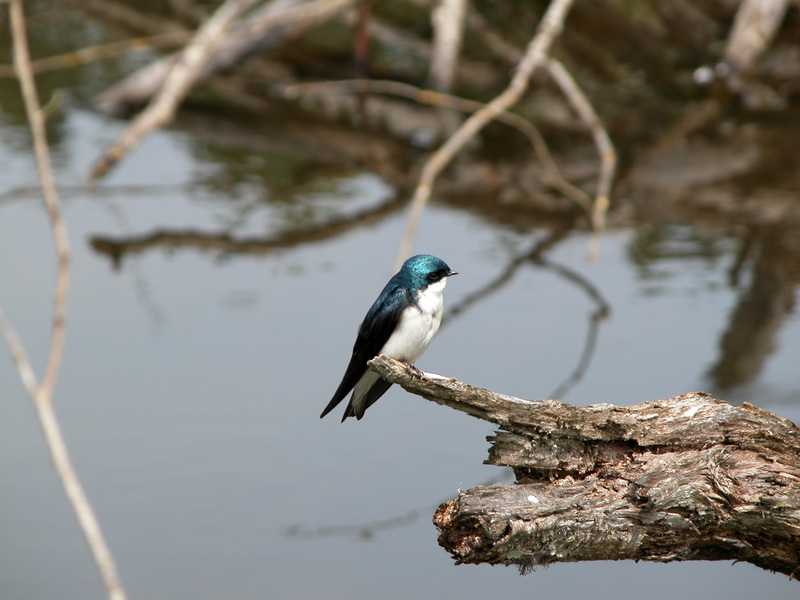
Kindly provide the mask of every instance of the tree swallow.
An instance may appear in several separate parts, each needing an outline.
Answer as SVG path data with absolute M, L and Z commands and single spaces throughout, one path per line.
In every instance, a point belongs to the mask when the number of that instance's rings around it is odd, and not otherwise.
M 443 292 L 448 277 L 456 275 L 443 260 L 431 255 L 416 255 L 406 260 L 397 274 L 392 277 L 371 307 L 359 328 L 349 364 L 338 388 L 320 416 L 322 418 L 341 402 L 348 393 L 353 390 L 342 420 L 354 416 L 360 420 L 366 409 L 379 399 L 392 385 L 367 367 L 368 361 L 381 354 L 412 365 L 425 351 L 439 328 L 443 309 Z

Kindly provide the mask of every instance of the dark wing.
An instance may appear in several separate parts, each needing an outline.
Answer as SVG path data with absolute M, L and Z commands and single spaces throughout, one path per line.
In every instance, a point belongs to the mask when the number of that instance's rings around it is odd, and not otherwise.
M 340 385 L 320 416 L 322 418 L 341 402 L 353 388 L 367 370 L 367 362 L 376 356 L 389 338 L 396 327 L 402 312 L 408 305 L 410 301 L 407 293 L 403 288 L 396 284 L 393 279 L 384 289 L 367 314 L 359 329 L 353 349 L 351 358 Z M 351 410 L 347 410 L 344 417 L 351 416 Z M 379 395 L 385 392 L 390 384 L 381 391 Z M 376 397 L 370 403 L 375 403 Z

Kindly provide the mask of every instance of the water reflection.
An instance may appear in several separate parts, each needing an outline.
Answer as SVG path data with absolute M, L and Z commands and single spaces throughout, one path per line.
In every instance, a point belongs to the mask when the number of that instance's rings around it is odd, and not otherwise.
M 725 258 L 729 251 L 730 243 L 726 236 L 713 237 L 705 234 L 698 228 L 691 225 L 644 223 L 635 230 L 635 235 L 628 248 L 628 257 L 637 270 L 637 274 L 644 284 L 647 293 L 658 294 L 671 289 L 671 281 L 678 277 L 687 264 L 691 264 L 693 269 L 702 268 L 711 274 Z
M 126 256 L 139 254 L 155 249 L 169 250 L 189 248 L 206 252 L 210 251 L 226 257 L 238 255 L 262 255 L 278 249 L 290 248 L 338 237 L 351 230 L 380 222 L 400 209 L 405 204 L 394 197 L 374 207 L 361 211 L 356 215 L 332 220 L 317 226 L 285 230 L 275 235 L 238 236 L 231 233 L 227 227 L 224 231 L 214 232 L 196 230 L 159 228 L 149 233 L 135 236 L 107 236 L 95 235 L 90 238 L 90 245 L 98 253 L 110 259 L 115 269 L 120 269 Z
M 527 251 L 513 257 L 498 275 L 476 290 L 466 295 L 463 299 L 450 309 L 443 319 L 442 326 L 447 325 L 473 305 L 501 291 L 513 278 L 518 269 L 525 264 L 532 264 L 550 270 L 560 277 L 574 285 L 586 293 L 595 306 L 594 310 L 590 313 L 586 336 L 582 351 L 572 372 L 562 383 L 558 385 L 549 397 L 563 399 L 570 388 L 581 380 L 589 366 L 596 344 L 601 321 L 610 315 L 610 306 L 598 288 L 587 278 L 573 269 L 556 263 L 546 258 L 546 253 L 566 239 L 570 231 L 567 227 L 558 227 L 548 232 Z
M 737 287 L 741 280 L 749 280 L 749 285 L 741 289 L 736 307 L 731 314 L 727 327 L 719 343 L 720 356 L 708 373 L 715 384 L 724 390 L 750 383 L 761 373 L 768 358 L 776 348 L 776 338 L 787 317 L 795 307 L 795 299 L 800 278 L 800 237 L 795 227 L 773 226 L 769 227 L 752 227 L 742 241 L 740 250 L 730 274 L 731 285 Z M 749 262 L 749 273 L 742 274 Z
M 571 388 L 581 380 L 588 369 L 595 350 L 599 333 L 600 323 L 610 315 L 611 307 L 595 285 L 588 279 L 571 268 L 553 263 L 541 257 L 538 261 L 542 266 L 555 272 L 568 281 L 576 285 L 587 294 L 595 306 L 589 315 L 589 320 L 583 349 L 576 366 L 572 373 L 554 390 L 550 397 L 557 399 L 563 399 Z
M 72 331 L 59 406 L 123 557 L 123 571 L 142 597 L 258 597 L 271 592 L 284 597 L 378 597 L 529 595 L 545 598 L 586 595 L 632 598 L 648 585 L 654 594 L 674 595 L 674 581 L 705 597 L 779 596 L 782 583 L 769 574 L 721 565 L 684 565 L 679 569 L 630 564 L 568 565 L 525 581 L 499 569 L 455 570 L 431 538 L 429 519 L 449 480 L 480 481 L 484 430 L 449 414 L 411 413 L 404 405 L 391 407 L 402 421 L 376 419 L 350 434 L 314 428 L 317 413 L 303 407 L 316 384 L 299 365 L 312 347 L 336 343 L 318 322 L 335 327 L 333 309 L 308 322 L 309 297 L 340 282 L 326 273 L 283 279 L 269 275 L 274 250 L 293 250 L 296 264 L 335 263 L 340 272 L 352 270 L 352 260 L 396 239 L 391 217 L 401 210 L 414 171 L 396 145 L 323 125 L 294 121 L 295 141 L 255 121 L 230 129 L 219 115 L 208 115 L 180 134 L 164 133 L 171 146 L 122 169 L 114 185 L 60 187 L 70 207 L 80 279 L 71 309 Z M 720 386 L 738 387 L 762 374 L 793 308 L 798 279 L 798 237 L 791 227 L 751 227 L 739 243 L 729 232 L 706 236 L 704 218 L 692 212 L 681 226 L 655 227 L 640 213 L 624 227 L 634 235 L 626 256 L 614 256 L 615 243 L 605 244 L 599 269 L 569 259 L 572 222 L 527 209 L 527 196 L 511 185 L 495 188 L 518 193 L 518 202 L 487 202 L 488 194 L 476 194 L 467 207 L 447 211 L 445 244 L 460 253 L 476 287 L 446 313 L 466 327 L 451 327 L 437 360 L 479 373 L 475 348 L 460 348 L 497 334 L 497 320 L 484 327 L 500 306 L 532 319 L 534 296 L 518 285 L 537 267 L 548 270 L 561 287 L 545 307 L 556 335 L 535 341 L 557 353 L 568 328 L 579 329 L 580 345 L 519 375 L 498 356 L 480 375 L 495 369 L 502 384 L 524 389 L 565 365 L 577 364 L 552 395 L 594 400 L 618 396 L 650 400 L 659 375 L 680 391 L 694 389 L 697 371 L 714 360 L 711 375 Z M 35 482 L 49 479 L 47 458 L 36 453 L 38 435 L 10 403 L 4 406 L 2 508 L 3 537 L 0 597 L 90 596 L 97 582 L 78 582 L 84 547 L 72 545 L 72 521 L 59 525 L 60 497 Z M 0 196 L 3 256 L 14 257 L 13 267 L 2 271 L 2 298 L 34 333 L 43 317 L 30 307 L 51 294 L 29 285 L 44 263 L 22 262 L 41 248 L 26 217 L 39 192 L 17 188 Z M 108 135 L 108 122 L 66 108 L 49 119 L 51 141 L 60 161 L 60 184 L 83 180 L 83 162 Z M 325 207 L 298 197 L 337 188 L 342 177 L 329 169 L 352 176 L 354 164 L 380 175 L 396 196 L 356 207 L 335 193 Z M 63 86 L 79 101 L 122 75 L 107 65 L 39 77 L 43 101 Z M 704 348 L 669 372 L 663 355 L 715 329 L 729 293 L 719 281 L 728 260 L 735 303 L 716 358 Z M 0 131 L 5 161 L 30 151 L 17 93 L 0 82 L 4 126 Z M 42 57 L 108 34 L 62 23 L 31 39 Z M 708 303 L 696 330 L 688 328 L 681 312 L 687 288 Z M 260 260 L 225 265 L 225 279 L 204 260 L 184 260 L 190 253 L 210 257 L 259 256 Z M 525 247 L 503 258 L 484 254 L 510 229 Z M 797 394 L 767 380 L 765 398 L 792 398 L 781 409 L 797 411 Z M 531 339 L 516 342 L 517 327 L 509 327 L 501 341 L 509 352 L 531 351 Z M 592 301 L 584 334 L 582 314 L 561 305 L 584 294 Z M 783 153 L 789 178 L 796 181 L 796 134 Z M 329 595 L 328 583 L 360 566 L 343 591 Z M 141 336 L 142 323 L 132 304 L 138 303 L 158 336 Z M 10 168 L 3 184 L 17 186 L 34 178 Z M 110 196 L 135 217 L 126 221 L 109 212 Z M 99 255 L 124 271 L 133 285 L 110 275 Z M 313 526 L 305 520 L 309 514 L 326 514 L 325 521 L 355 524 Z M 371 545 L 324 545 L 344 538 L 371 539 Z M 286 537 L 310 541 L 298 553 L 285 548 Z M 15 397 L 6 369 L 0 378 L 4 398 Z M 418 526 L 414 541 L 388 534 Z M 161 258 L 171 249 L 189 250 L 169 264 Z M 269 539 L 253 523 L 265 523 L 280 533 Z M 650 339 L 635 325 L 655 322 Z M 195 301 L 210 292 L 222 300 L 205 304 Z M 407 553 L 406 563 L 390 559 L 398 549 Z M 417 588 L 408 588 L 408 571 L 418 576 Z M 307 577 L 309 562 L 321 571 L 320 577 Z M 611 337 L 624 342 L 595 352 Z M 631 582 L 626 594 L 609 582 Z M 796 381 L 794 362 L 782 375 Z M 490 181 L 492 169 L 469 183 Z M 257 310 L 235 311 L 261 299 Z M 36 593 L 44 580 L 54 593 Z M 573 586 L 591 581 L 584 595 Z M 164 164 L 168 178 L 152 176 Z M 325 240 L 324 257 L 312 246 Z M 615 319 L 603 322 L 613 302 Z M 372 509 L 388 498 L 394 507 Z
M 738 298 L 719 341 L 719 354 L 708 371 L 711 384 L 722 390 L 728 390 L 751 383 L 761 374 L 769 356 L 776 349 L 776 338 L 787 318 L 794 310 L 800 274 L 800 238 L 794 225 L 781 224 L 765 226 L 751 225 L 736 240 L 720 235 L 711 236 L 694 227 L 671 225 L 646 225 L 640 228 L 629 248 L 629 256 L 646 285 L 646 293 L 659 294 L 675 288 L 669 281 L 678 277 L 687 264 L 707 270 L 708 276 L 701 279 L 706 290 L 725 285 L 737 291 Z M 730 261 L 731 265 L 727 271 L 727 281 L 714 282 L 714 273 L 722 274 L 721 265 Z M 737 245 L 734 253 L 731 240 Z
M 446 498 L 437 503 L 411 509 L 407 513 L 397 516 L 349 525 L 328 525 L 311 527 L 301 524 L 295 524 L 285 529 L 285 536 L 288 538 L 308 541 L 331 537 L 345 537 L 357 539 L 361 541 L 373 541 L 379 533 L 413 524 L 420 519 L 430 519 L 441 504 L 451 499 Z M 486 487 L 501 483 L 511 483 L 514 479 L 514 474 L 512 468 L 502 468 L 502 474 L 477 485 L 479 487 Z

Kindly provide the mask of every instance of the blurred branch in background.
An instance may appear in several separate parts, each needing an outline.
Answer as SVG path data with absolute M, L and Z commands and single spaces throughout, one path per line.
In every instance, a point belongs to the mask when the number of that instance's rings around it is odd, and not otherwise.
M 592 134 L 600 159 L 600 172 L 593 202 L 586 193 L 567 182 L 563 182 L 578 191 L 579 195 L 575 194 L 556 179 L 557 189 L 577 202 L 584 210 L 589 218 L 593 234 L 593 246 L 590 250 L 590 257 L 596 257 L 599 241 L 599 235 L 604 231 L 606 214 L 610 207 L 610 196 L 617 165 L 617 153 L 606 129 L 590 101 L 562 62 L 551 57 L 545 60 L 545 65 L 551 78 L 557 85 L 572 108 Z M 515 63 L 521 59 L 521 52 L 493 30 L 477 12 L 472 11 L 469 16 L 469 23 L 481 33 L 481 38 L 494 55 Z M 549 171 L 554 171 L 561 177 L 548 152 L 540 152 L 537 147 L 539 158 Z
M 430 87 L 436 91 L 446 93 L 451 91 L 455 75 L 457 71 L 456 66 L 463 36 L 464 25 L 467 8 L 468 0 L 441 0 L 439 4 L 433 11 L 432 17 L 434 29 L 433 42 L 433 50 L 430 68 Z
M 781 110 L 787 106 L 786 98 L 779 91 L 757 81 L 746 79 L 767 50 L 771 47 L 785 18 L 789 4 L 789 0 L 744 0 L 739 6 L 731 29 L 727 38 L 722 62 L 716 66 L 715 74 L 722 77 L 730 91 L 741 96 L 743 103 L 755 109 Z
M 557 84 L 572 107 L 592 134 L 600 159 L 601 165 L 594 202 L 588 211 L 594 236 L 595 244 L 599 243 L 599 235 L 605 229 L 605 216 L 610 206 L 610 197 L 617 161 L 617 156 L 612 142 L 601 120 L 594 109 L 591 103 L 579 87 L 564 65 L 560 61 L 550 58 L 545 63 L 550 75 Z M 591 254 L 596 256 L 596 249 Z
M 49 356 L 44 375 L 39 382 L 24 347 L 12 326 L 0 311 L 0 328 L 7 342 L 24 387 L 33 400 L 56 471 L 67 496 L 77 517 L 111 600 L 124 600 L 125 594 L 118 576 L 114 559 L 106 543 L 97 518 L 74 469 L 52 402 L 53 394 L 64 351 L 66 305 L 69 281 L 70 248 L 65 224 L 61 212 L 51 167 L 44 114 L 41 108 L 31 65 L 22 0 L 11 0 L 9 8 L 15 70 L 19 79 L 26 111 L 30 126 L 45 205 L 54 237 L 58 265 L 54 296 L 53 322 Z
M 771 45 L 785 16 L 789 4 L 789 0 L 744 0 L 739 7 L 727 40 L 724 55 L 724 60 L 730 69 L 736 72 L 741 72 L 749 70 Z
M 543 76 L 512 117 L 495 115 L 498 120 L 518 120 L 515 126 L 533 143 L 543 168 L 515 152 L 513 137 L 499 149 L 491 129 L 483 135 L 481 150 L 454 162 L 453 156 L 420 179 L 435 179 L 441 199 L 472 193 L 482 205 L 563 215 L 571 210 L 562 195 L 583 207 L 594 232 L 606 227 L 610 190 L 618 169 L 612 138 L 624 151 L 623 178 L 647 161 L 658 170 L 666 166 L 640 147 L 661 147 L 661 131 L 674 131 L 672 123 L 692 120 L 696 107 L 715 106 L 702 128 L 690 127 L 678 142 L 687 143 L 689 135 L 708 138 L 711 128 L 740 123 L 739 102 L 750 110 L 789 110 L 797 90 L 796 39 L 780 33 L 787 14 L 787 0 L 721 5 L 708 1 L 669 0 L 652 6 L 647 18 L 612 2 L 578 3 L 569 8 L 569 25 L 559 37 L 558 60 L 545 59 L 550 83 Z M 361 65 L 359 75 L 381 74 L 382 84 L 363 79 L 363 86 L 417 83 L 431 77 L 434 64 L 451 64 L 453 90 L 481 108 L 507 84 L 506 69 L 522 64 L 521 44 L 528 40 L 538 9 L 516 5 L 497 12 L 488 1 L 413 3 L 413 18 L 398 18 L 390 3 L 372 1 L 369 11 L 357 10 L 349 0 L 272 0 L 231 21 L 216 52 L 210 52 L 193 85 L 208 83 L 193 99 L 232 110 L 237 114 L 274 114 L 282 109 L 283 91 L 299 80 L 337 78 L 352 71 L 352 37 L 355 24 L 368 34 L 371 65 Z M 69 4 L 112 30 L 121 27 L 154 47 L 190 37 L 207 16 L 207 4 L 182 1 L 161 8 L 132 2 L 84 0 Z M 303 116 L 320 117 L 379 133 L 403 120 L 409 126 L 387 132 L 419 150 L 446 130 L 439 110 L 430 130 L 417 125 L 430 114 L 369 99 L 370 122 L 359 120 L 360 102 L 341 103 L 343 110 L 319 114 L 299 97 Z M 93 99 L 94 107 L 106 114 L 123 116 L 153 100 L 180 57 L 180 53 L 154 60 Z M 132 42 L 108 44 L 36 61 L 42 69 L 65 67 L 115 54 Z M 601 162 L 598 176 L 583 154 L 589 145 L 573 137 L 581 123 L 590 130 Z M 655 190 L 672 201 L 679 179 L 662 177 L 654 180 L 667 191 Z M 451 109 L 453 101 L 417 93 L 415 101 Z M 537 127 L 546 133 L 556 159 L 550 161 Z M 631 204 L 623 181 L 617 184 L 620 205 Z M 434 18 L 433 40 L 428 40 L 432 7 L 437 15 L 450 14 L 456 17 Z M 415 177 L 423 157 L 419 155 L 405 171 Z M 357 50 L 367 43 L 362 34 L 356 41 Z M 728 85 L 710 85 L 716 76 Z M 421 136 L 403 139 L 410 129 Z M 595 187 L 592 202 L 584 190 Z M 461 103 L 462 111 L 480 110 Z M 448 178 L 438 176 L 450 164 Z M 677 199 L 688 204 L 697 195 Z M 579 118 L 562 110 L 567 104 Z M 459 45 L 458 30 L 468 43 Z M 418 194 L 430 196 L 420 184 Z M 363 63 L 365 50 L 356 56 Z
M 197 79 L 209 56 L 217 50 L 222 36 L 229 23 L 254 6 L 260 0 L 226 0 L 202 26 L 171 69 L 163 85 L 146 110 L 141 113 L 123 132 L 95 164 L 90 175 L 90 181 L 102 176 L 146 135 L 154 129 L 171 122 L 179 105 L 187 95 Z
M 435 180 L 451 161 L 456 154 L 486 125 L 517 102 L 526 90 L 533 72 L 542 65 L 552 44 L 561 32 L 567 15 L 574 0 L 553 0 L 549 6 L 512 79 L 505 91 L 472 115 L 428 160 L 424 166 L 416 190 L 412 199 L 406 232 L 401 242 L 397 263 L 397 269 L 409 255 L 424 209 L 431 194 Z
M 486 106 L 484 103 L 414 86 L 403 82 L 386 80 L 340 80 L 336 81 L 309 82 L 291 85 L 282 90 L 285 98 L 293 100 L 298 98 L 330 94 L 353 94 L 365 92 L 375 94 L 384 94 L 407 98 L 421 104 L 454 109 L 470 113 L 474 113 Z M 504 111 L 495 116 L 497 121 L 515 128 L 529 140 L 542 166 L 545 170 L 544 176 L 545 182 L 572 200 L 587 212 L 587 216 L 592 217 L 592 201 L 588 194 L 565 179 L 552 156 L 544 138 L 535 125 L 527 119 L 515 113 Z
M 300 22 L 300 29 L 332 16 L 356 0 L 319 0 L 303 4 L 293 0 L 273 0 L 249 20 L 234 26 L 234 22 L 261 0 L 226 0 L 201 27 L 188 46 L 174 59 L 161 61 L 127 79 L 143 102 L 150 89 L 151 103 L 125 130 L 94 165 L 89 177 L 90 182 L 101 177 L 152 130 L 171 122 L 179 105 L 197 83 L 251 54 L 255 47 L 261 46 L 267 33 L 276 28 Z M 108 93 L 98 101 L 100 107 L 111 102 L 112 93 Z M 144 86 L 144 79 L 149 80 L 149 86 Z
M 186 43 L 190 38 L 190 33 L 177 31 L 137 38 L 82 48 L 75 51 L 31 61 L 31 68 L 34 75 L 57 70 L 72 68 L 100 60 L 117 57 L 129 52 L 143 51 L 153 49 L 168 49 L 178 47 Z M 0 77 L 9 78 L 15 78 L 16 74 L 13 65 L 0 65 Z

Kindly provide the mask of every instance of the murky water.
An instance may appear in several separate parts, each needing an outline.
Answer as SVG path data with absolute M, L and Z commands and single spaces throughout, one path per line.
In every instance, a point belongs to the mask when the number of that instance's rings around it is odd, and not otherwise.
M 557 565 L 521 578 L 514 569 L 452 565 L 429 522 L 436 505 L 461 489 L 508 476 L 483 464 L 491 426 L 393 388 L 360 422 L 338 423 L 338 416 L 317 419 L 347 364 L 355 329 L 392 269 L 406 214 L 392 209 L 354 229 L 274 248 L 263 243 L 298 223 L 315 222 L 380 206 L 393 192 L 374 174 L 325 177 L 288 200 L 275 197 L 274 179 L 285 176 L 259 154 L 234 154 L 264 171 L 262 182 L 214 177 L 230 168 L 184 133 L 156 133 L 106 182 L 91 192 L 79 185 L 99 144 L 117 126 L 75 109 L 68 113 L 55 154 L 74 254 L 66 355 L 55 399 L 73 457 L 105 529 L 131 598 L 485 598 L 490 596 L 560 598 L 647 598 L 793 598 L 797 584 L 745 564 L 701 563 L 663 565 L 623 563 Z M 418 366 L 499 391 L 531 398 L 548 397 L 560 389 L 566 402 L 631 404 L 704 388 L 732 402 L 748 401 L 800 422 L 800 386 L 796 366 L 800 348 L 800 322 L 795 311 L 783 316 L 761 368 L 748 382 L 720 391 L 708 374 L 721 356 L 720 343 L 747 288 L 749 275 L 732 287 L 728 276 L 740 241 L 710 238 L 685 226 L 662 227 L 655 242 L 646 229 L 606 233 L 598 261 L 586 261 L 588 238 L 577 234 L 557 244 L 544 264 L 522 261 L 496 289 L 485 288 L 546 234 L 522 235 L 454 209 L 433 205 L 425 216 L 416 250 L 438 254 L 461 273 L 447 285 L 445 311 L 453 313 Z M 0 598 L 99 598 L 103 594 L 79 532 L 53 474 L 32 409 L 9 360 L 0 360 L 0 444 Z M 34 186 L 36 178 L 31 156 L 19 147 L 25 129 L 10 128 L 0 148 L 0 161 L 5 165 L 0 200 L 0 302 L 40 368 L 48 341 L 54 264 L 47 223 Z M 117 264 L 91 244 L 99 240 L 151 240 Z M 604 302 L 610 314 L 599 322 L 596 345 L 589 366 L 575 377 L 593 319 Z M 223 240 L 260 239 L 262 244 L 224 245 Z M 464 302 L 481 290 L 488 293 L 476 302 Z

